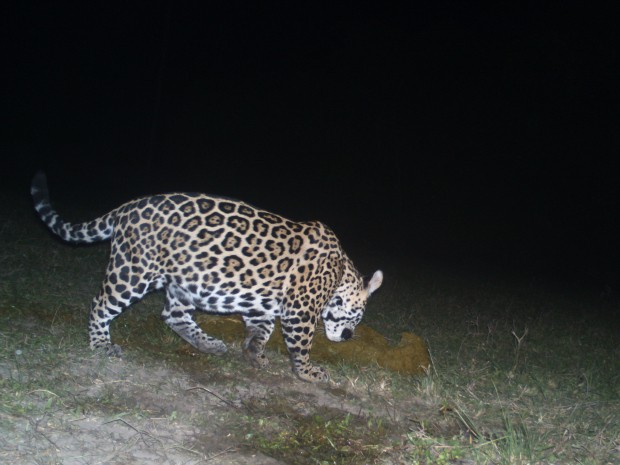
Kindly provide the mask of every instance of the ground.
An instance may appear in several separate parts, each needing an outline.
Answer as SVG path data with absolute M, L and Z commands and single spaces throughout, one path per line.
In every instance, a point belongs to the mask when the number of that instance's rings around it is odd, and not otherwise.
M 270 366 L 262 371 L 252 368 L 243 358 L 239 339 L 229 343 L 229 352 L 221 357 L 199 354 L 159 320 L 164 296 L 154 293 L 112 322 L 112 338 L 125 349 L 122 359 L 109 358 L 88 348 L 87 322 L 90 302 L 98 290 L 107 259 L 108 244 L 74 248 L 53 238 L 32 212 L 28 199 L 0 199 L 0 349 L 0 464 L 205 464 L 459 464 L 615 464 L 620 462 L 620 350 L 617 343 L 620 301 L 614 283 L 600 282 L 600 289 L 560 286 L 543 275 L 513 276 L 484 273 L 467 265 L 460 269 L 374 255 L 363 248 L 349 252 L 361 270 L 384 269 L 386 278 L 381 290 L 369 302 L 364 321 L 394 347 L 403 332 L 413 332 L 425 340 L 432 361 L 428 371 L 417 375 L 396 373 L 367 360 L 319 361 L 333 376 L 328 384 L 308 384 L 294 377 L 287 355 L 269 348 Z M 88 217 L 87 212 L 75 212 L 75 217 Z
M 336 459 L 341 450 L 344 463 L 380 463 L 400 450 L 402 442 L 393 426 L 409 422 L 403 403 L 397 410 L 386 395 L 376 396 L 382 386 L 376 386 L 375 393 L 356 387 L 355 380 L 336 374 L 340 381 L 326 384 L 310 384 L 295 378 L 285 357 L 272 353 L 273 368 L 261 371 L 245 366 L 238 346 L 232 348 L 230 356 L 214 360 L 194 353 L 189 346 L 181 345 L 177 354 L 155 360 L 141 351 L 118 358 L 111 358 L 63 340 L 66 334 L 61 324 L 43 328 L 34 319 L 22 328 L 20 322 L 11 334 L 3 333 L 4 348 L 10 347 L 12 354 L 0 363 L 0 372 L 6 384 L 20 384 L 10 412 L 1 411 L 0 463 L 74 464 L 129 464 L 133 463 L 196 464 L 211 461 L 223 464 L 263 464 L 290 463 L 291 453 L 300 455 L 299 463 L 342 463 Z M 262 448 L 288 461 L 284 462 L 261 453 Z M 325 438 L 312 438 L 320 429 Z M 57 347 L 63 351 L 57 357 L 52 353 Z M 366 428 L 362 434 L 354 430 Z

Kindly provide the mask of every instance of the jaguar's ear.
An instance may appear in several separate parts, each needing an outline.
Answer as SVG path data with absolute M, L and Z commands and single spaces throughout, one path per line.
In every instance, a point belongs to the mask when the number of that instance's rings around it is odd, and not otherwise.
M 374 292 L 381 286 L 383 279 L 383 275 L 382 271 L 378 270 L 377 270 L 369 280 L 365 279 L 365 283 L 368 293 L 369 296 Z

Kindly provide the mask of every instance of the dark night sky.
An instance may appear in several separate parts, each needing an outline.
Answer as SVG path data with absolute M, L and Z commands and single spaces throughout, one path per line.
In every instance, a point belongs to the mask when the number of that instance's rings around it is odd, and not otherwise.
M 56 204 L 78 203 L 99 213 L 139 194 L 176 190 L 200 191 L 237 197 L 296 219 L 320 219 L 332 226 L 358 257 L 370 248 L 373 256 L 481 266 L 490 270 L 517 271 L 613 285 L 620 258 L 615 221 L 619 212 L 617 173 L 611 169 L 620 147 L 616 16 L 591 2 L 539 2 L 494 2 L 490 5 L 460 1 L 406 2 L 200 2 L 16 2 L 3 20 L 5 122 L 2 126 L 3 190 L 27 194 L 29 180 L 35 169 L 46 169 Z

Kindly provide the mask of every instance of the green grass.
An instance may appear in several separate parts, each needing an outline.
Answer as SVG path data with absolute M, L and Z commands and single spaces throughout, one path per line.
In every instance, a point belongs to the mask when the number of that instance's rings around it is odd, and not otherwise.
M 279 416 L 274 420 L 273 407 L 267 412 L 260 413 L 255 411 L 252 419 L 251 432 L 245 435 L 244 439 L 248 445 L 257 447 L 261 452 L 289 463 L 308 464 L 342 464 L 373 463 L 381 454 L 389 443 L 389 430 L 380 419 L 365 419 L 347 414 L 335 413 L 323 408 L 313 415 L 302 416 L 291 411 L 281 411 Z
M 427 338 L 434 363 L 428 377 L 419 381 L 418 394 L 456 420 L 472 445 L 467 455 L 475 457 L 477 462 L 508 463 L 612 463 L 618 460 L 620 372 L 620 353 L 614 332 L 618 323 L 605 306 L 611 303 L 568 293 L 549 292 L 544 288 L 512 281 L 488 283 L 469 279 L 451 279 L 443 277 L 444 285 L 425 285 L 412 277 L 412 288 L 419 290 L 416 299 L 406 294 L 392 294 L 391 307 L 403 309 L 401 323 Z M 435 437 L 441 429 L 424 415 L 416 420 L 423 436 Z M 374 315 L 379 327 L 388 319 L 387 315 Z M 432 274 L 424 278 L 435 282 Z M 593 315 L 607 313 L 607 317 Z M 452 439 L 443 433 L 444 439 Z
M 293 457 L 296 450 L 307 451 L 307 463 L 375 463 L 384 454 L 401 457 L 403 463 L 422 464 L 477 463 L 500 464 L 562 463 L 609 464 L 620 461 L 620 348 L 615 330 L 618 326 L 618 301 L 556 288 L 549 283 L 496 278 L 491 279 L 427 269 L 407 264 L 387 263 L 384 287 L 371 301 L 364 321 L 387 336 L 410 330 L 426 339 L 433 361 L 427 376 L 411 378 L 371 367 L 343 365 L 329 367 L 344 391 L 363 394 L 369 409 L 378 412 L 369 418 L 329 410 L 303 416 L 282 405 L 250 409 L 240 423 L 238 436 L 245 446 L 285 460 Z M 91 299 L 98 290 L 107 258 L 108 246 L 72 247 L 54 240 L 37 222 L 25 201 L 10 209 L 0 203 L 5 221 L 0 231 L 3 250 L 0 254 L 0 356 L 5 362 L 0 383 L 0 414 L 14 416 L 53 411 L 62 406 L 81 413 L 92 407 L 71 400 L 72 374 L 63 372 L 63 362 L 69 357 L 82 357 L 97 370 L 97 363 L 106 363 L 88 350 L 86 324 Z M 234 357 L 192 359 L 186 353 L 187 346 L 158 319 L 163 301 L 160 295 L 151 296 L 114 321 L 113 335 L 135 359 L 171 363 L 225 378 L 227 373 L 244 373 L 244 361 Z M 108 401 L 111 411 L 123 411 L 109 392 Z M 287 370 L 287 361 L 274 356 L 276 369 Z M 5 416 L 0 425 L 8 428 Z

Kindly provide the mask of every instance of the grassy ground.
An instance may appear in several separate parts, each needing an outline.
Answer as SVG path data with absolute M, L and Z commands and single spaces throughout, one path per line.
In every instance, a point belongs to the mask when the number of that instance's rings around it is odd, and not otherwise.
M 295 380 L 284 355 L 271 354 L 272 365 L 264 372 L 247 367 L 234 343 L 229 353 L 221 358 L 197 355 L 159 320 L 162 295 L 151 295 L 113 323 L 113 337 L 125 347 L 124 359 L 110 360 L 88 350 L 86 328 L 88 308 L 102 278 L 108 246 L 73 247 L 52 239 L 38 222 L 26 200 L 0 199 L 0 364 L 0 463 L 298 463 L 319 464 L 412 463 L 478 463 L 501 464 L 561 463 L 608 464 L 620 462 L 620 352 L 617 335 L 618 302 L 609 292 L 587 295 L 551 286 L 548 282 L 482 277 L 397 263 L 385 263 L 385 286 L 370 303 L 365 322 L 387 336 L 410 330 L 426 339 L 433 362 L 427 376 L 405 377 L 372 366 L 329 365 L 333 380 L 329 385 L 311 385 Z

